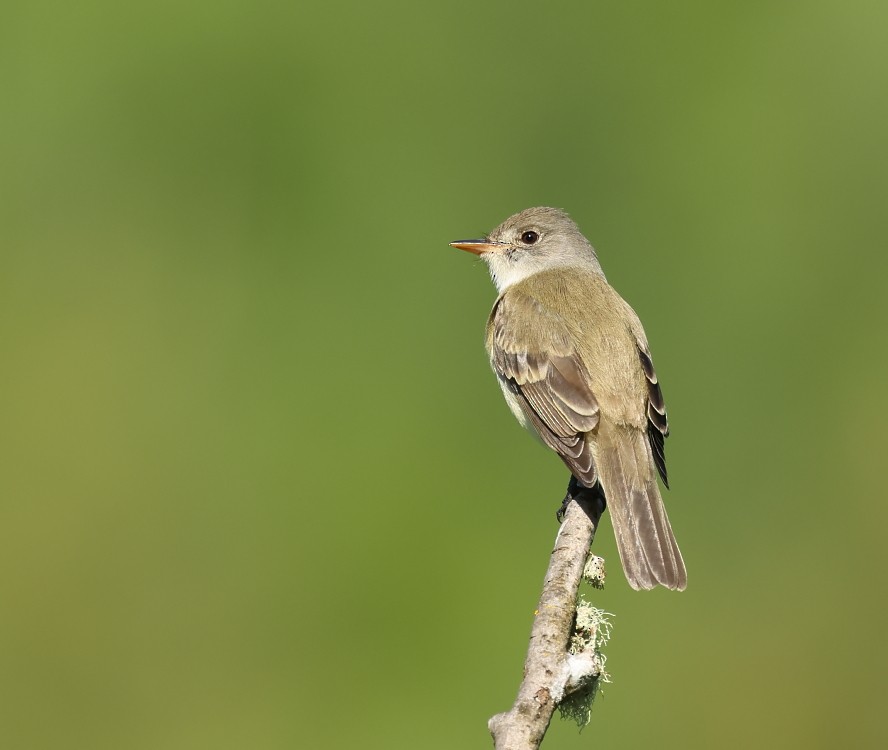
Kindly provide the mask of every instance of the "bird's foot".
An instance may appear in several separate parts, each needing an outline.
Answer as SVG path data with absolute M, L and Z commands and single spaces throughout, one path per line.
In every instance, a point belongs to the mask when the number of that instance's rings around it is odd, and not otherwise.
M 606 500 L 602 489 L 600 483 L 596 482 L 594 486 L 590 488 L 581 485 L 575 477 L 571 476 L 564 499 L 556 513 L 556 517 L 559 523 L 562 524 L 568 507 L 572 501 L 577 500 L 597 509 L 599 517 L 606 507 Z
M 567 509 L 570 504 L 579 494 L 585 490 L 579 483 L 574 476 L 571 476 L 566 492 L 565 496 L 559 508 L 556 513 L 556 517 L 559 524 L 563 522 Z

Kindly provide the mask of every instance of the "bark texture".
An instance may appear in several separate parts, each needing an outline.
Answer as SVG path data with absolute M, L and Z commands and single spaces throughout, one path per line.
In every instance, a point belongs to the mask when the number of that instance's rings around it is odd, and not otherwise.
M 511 710 L 493 716 L 488 723 L 497 750 L 534 750 L 540 746 L 556 707 L 582 676 L 577 674 L 578 661 L 570 657 L 567 651 L 575 617 L 578 591 L 584 567 L 603 507 L 600 497 L 590 492 L 583 492 L 568 505 L 556 539 L 533 624 L 524 670 L 524 677 Z M 590 661 L 590 669 L 596 669 L 595 663 Z

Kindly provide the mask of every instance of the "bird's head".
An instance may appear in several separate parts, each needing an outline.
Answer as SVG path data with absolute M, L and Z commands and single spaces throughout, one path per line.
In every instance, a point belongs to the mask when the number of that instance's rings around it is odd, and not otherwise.
M 558 267 L 574 267 L 601 272 L 601 268 L 593 248 L 570 217 L 562 210 L 549 207 L 533 207 L 512 215 L 484 238 L 451 242 L 451 246 L 479 255 L 487 264 L 495 284 L 500 292 L 512 285 L 532 275 Z

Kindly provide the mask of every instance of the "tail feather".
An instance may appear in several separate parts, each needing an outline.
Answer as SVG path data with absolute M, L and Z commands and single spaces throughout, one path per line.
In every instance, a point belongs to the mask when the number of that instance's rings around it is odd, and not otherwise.
M 620 557 L 627 580 L 634 589 L 650 589 L 659 584 L 673 590 L 684 590 L 687 582 L 686 569 L 670 525 L 657 483 L 651 449 L 643 430 L 629 427 L 601 424 L 598 436 L 598 467 L 613 525 Z

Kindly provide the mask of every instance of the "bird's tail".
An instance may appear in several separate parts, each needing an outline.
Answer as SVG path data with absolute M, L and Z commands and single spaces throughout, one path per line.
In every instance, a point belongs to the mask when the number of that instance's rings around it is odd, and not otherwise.
M 603 486 L 614 529 L 621 562 L 628 582 L 635 589 L 650 589 L 659 584 L 673 590 L 685 590 L 687 575 L 681 553 L 675 540 L 657 484 L 652 453 L 645 432 L 632 427 L 602 423 L 599 429 L 597 459 L 600 481 Z

